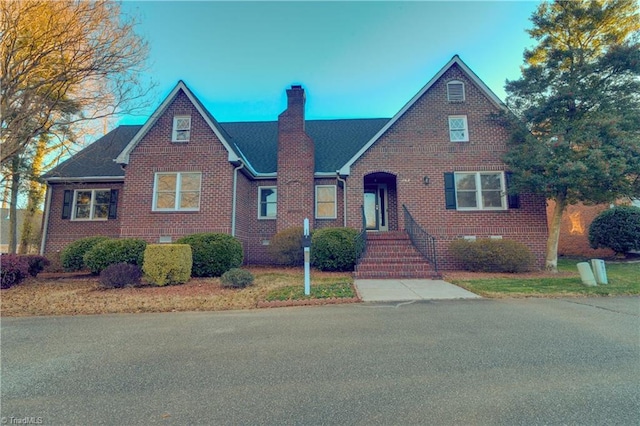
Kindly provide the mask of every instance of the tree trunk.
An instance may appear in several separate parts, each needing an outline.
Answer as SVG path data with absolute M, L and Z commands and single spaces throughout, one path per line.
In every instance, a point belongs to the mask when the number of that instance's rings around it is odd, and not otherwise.
M 33 157 L 31 166 L 27 208 L 25 212 L 20 239 L 20 254 L 27 254 L 34 240 L 34 236 L 37 231 L 34 227 L 34 219 L 40 205 L 41 205 L 44 194 L 44 186 L 37 180 L 40 176 L 48 139 L 43 136 L 41 136 L 37 143 L 36 149 Z
M 561 225 L 561 221 L 563 213 L 566 207 L 566 198 L 564 194 L 559 194 L 554 198 L 555 204 L 549 227 L 549 233 L 547 243 L 547 247 L 545 268 L 548 272 L 557 273 L 558 244 L 559 240 Z
M 13 172 L 11 176 L 11 189 L 9 211 L 9 243 L 8 252 L 12 254 L 16 254 L 17 244 L 17 204 L 21 177 L 20 174 L 20 159 L 18 155 L 12 159 L 12 166 Z

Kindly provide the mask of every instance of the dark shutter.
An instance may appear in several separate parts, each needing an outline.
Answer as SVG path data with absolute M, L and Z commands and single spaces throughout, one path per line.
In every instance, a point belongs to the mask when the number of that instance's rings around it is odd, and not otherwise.
M 120 192 L 116 189 L 112 189 L 110 193 L 110 199 L 109 206 L 108 219 L 116 219 L 117 217 L 118 192 Z
M 456 209 L 457 207 L 456 203 L 455 184 L 454 173 L 444 173 L 445 195 L 446 209 Z
M 519 194 L 510 193 L 510 189 L 512 181 L 512 177 L 513 173 L 508 170 L 505 174 L 505 181 L 507 193 L 508 208 L 515 209 L 520 208 Z
M 64 191 L 63 200 L 62 215 L 62 219 L 70 219 L 71 215 L 71 207 L 73 196 L 73 191 L 71 190 L 66 190 Z

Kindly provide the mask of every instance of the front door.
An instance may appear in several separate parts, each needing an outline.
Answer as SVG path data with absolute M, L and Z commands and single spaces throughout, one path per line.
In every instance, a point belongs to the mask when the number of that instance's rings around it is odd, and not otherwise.
M 366 225 L 366 230 L 379 231 L 388 231 L 387 209 L 388 201 L 386 184 L 377 184 L 375 185 L 366 185 L 364 192 L 364 209 Z

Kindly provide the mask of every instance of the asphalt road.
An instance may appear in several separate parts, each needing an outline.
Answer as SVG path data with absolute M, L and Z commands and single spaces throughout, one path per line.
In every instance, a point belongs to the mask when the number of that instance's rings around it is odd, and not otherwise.
M 1 319 L 1 413 L 3 424 L 106 424 L 244 424 L 259 425 L 372 424 L 591 425 L 637 425 L 640 414 L 640 297 L 615 298 L 444 301 L 394 304 L 368 304 L 209 313 L 183 313 Z

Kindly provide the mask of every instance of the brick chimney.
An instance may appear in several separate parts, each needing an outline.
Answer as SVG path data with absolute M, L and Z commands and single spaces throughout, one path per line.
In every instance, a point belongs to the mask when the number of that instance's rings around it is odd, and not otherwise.
M 287 89 L 287 109 L 278 116 L 278 158 L 277 181 L 278 194 L 277 209 L 277 232 L 295 226 L 302 226 L 304 218 L 308 218 L 313 225 L 315 212 L 314 201 L 315 192 L 314 185 L 314 141 L 305 133 L 305 91 L 300 85 L 294 85 Z

